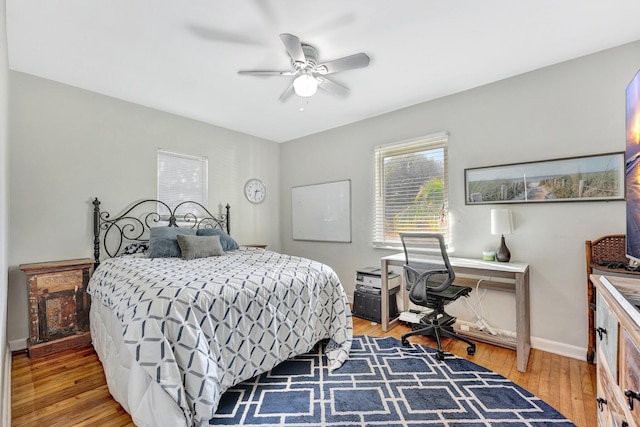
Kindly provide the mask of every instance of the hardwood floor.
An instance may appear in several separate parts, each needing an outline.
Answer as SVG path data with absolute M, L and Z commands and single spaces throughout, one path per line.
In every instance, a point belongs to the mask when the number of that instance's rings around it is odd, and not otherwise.
M 101 364 L 91 345 L 79 348 L 67 350 L 38 358 L 30 359 L 25 352 L 14 354 L 12 358 L 12 382 L 11 387 L 12 409 L 12 426 L 69 426 L 134 426 L 131 418 L 109 394 Z
M 31 426 L 134 426 L 131 418 L 109 394 L 101 364 L 91 346 L 61 352 L 31 360 L 24 352 L 12 355 L 12 427 Z M 542 399 L 555 408 L 579 427 L 591 427 L 597 425 L 595 395 L 596 381 L 595 366 L 585 362 L 536 350 L 531 351 L 527 374 L 518 372 L 516 366 L 516 356 L 514 351 L 478 342 L 475 356 L 466 355 L 466 344 L 457 341 L 445 339 L 443 345 L 446 351 L 471 360 L 508 378 Z M 388 336 L 397 338 L 409 328 L 398 326 L 388 333 L 382 333 L 380 325 L 373 325 L 368 321 L 354 317 L 354 335 Z M 414 337 L 412 342 L 433 346 L 434 342 L 424 337 Z

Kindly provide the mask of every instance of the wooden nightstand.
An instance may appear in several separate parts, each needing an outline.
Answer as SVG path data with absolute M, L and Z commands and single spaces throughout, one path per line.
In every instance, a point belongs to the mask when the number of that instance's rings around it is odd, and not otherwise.
M 86 290 L 90 275 L 90 270 L 94 263 L 93 259 L 86 258 L 70 260 L 25 264 L 20 265 L 20 269 L 24 271 L 27 277 L 28 295 L 29 336 L 27 346 L 30 357 L 37 357 L 53 352 L 90 343 L 91 339 L 89 328 L 89 316 L 90 300 Z

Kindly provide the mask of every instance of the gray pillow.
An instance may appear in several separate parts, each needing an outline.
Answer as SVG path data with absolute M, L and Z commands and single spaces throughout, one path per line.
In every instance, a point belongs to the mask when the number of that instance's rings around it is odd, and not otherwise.
M 173 227 L 166 227 L 154 227 L 150 229 L 150 234 L 148 255 L 150 258 L 173 257 L 181 257 L 181 251 L 177 239 L 177 235 L 196 235 L 196 229 Z
M 220 236 L 220 242 L 224 251 L 228 251 L 240 249 L 238 243 L 222 229 L 214 228 L 205 228 L 197 230 L 197 236 L 212 236 L 216 235 Z
M 182 253 L 182 258 L 187 260 L 207 257 L 224 255 L 224 252 L 220 242 L 220 236 L 200 236 L 178 235 L 177 240 Z

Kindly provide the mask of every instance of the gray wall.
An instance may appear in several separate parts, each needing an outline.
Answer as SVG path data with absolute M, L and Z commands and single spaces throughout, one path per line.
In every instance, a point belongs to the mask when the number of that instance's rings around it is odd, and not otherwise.
M 464 168 L 475 167 L 622 151 L 625 147 L 625 87 L 640 66 L 640 41 L 621 47 L 545 68 L 461 93 L 283 144 L 281 152 L 281 222 L 283 251 L 313 258 L 332 265 L 351 296 L 354 288 L 354 272 L 358 267 L 379 265 L 379 258 L 393 252 L 372 248 L 374 189 L 373 148 L 377 145 L 444 131 L 449 131 L 449 208 L 454 256 L 480 258 L 483 250 L 496 248 L 500 238 L 490 235 L 490 205 L 464 206 Z M 585 358 L 587 341 L 587 307 L 584 241 L 611 233 L 625 233 L 624 201 L 610 202 L 548 203 L 535 205 L 513 204 L 515 233 L 506 237 L 514 261 L 530 263 L 532 335 L 534 347 L 580 358 Z M 338 180 L 352 179 L 352 243 L 348 244 L 293 241 L 291 237 L 291 187 Z M 508 293 L 490 292 L 483 301 L 485 317 L 494 327 L 515 331 L 514 296 Z M 453 309 L 461 316 L 472 317 L 465 307 L 459 305 Z
M 156 148 L 210 157 L 210 206 L 232 204 L 234 237 L 241 243 L 266 243 L 273 249 L 314 258 L 333 266 L 351 295 L 355 268 L 379 264 L 379 258 L 392 252 L 371 248 L 373 220 L 373 146 L 442 131 L 450 131 L 450 208 L 455 256 L 478 257 L 482 250 L 495 248 L 499 240 L 489 232 L 489 206 L 464 206 L 464 168 L 624 150 L 624 88 L 640 66 L 640 43 L 638 42 L 357 123 L 281 145 L 16 72 L 10 73 L 9 238 L 8 340 L 22 344 L 27 335 L 25 277 L 17 267 L 22 263 L 91 256 L 91 199 L 99 196 L 106 210 L 117 211 L 131 201 L 156 195 Z M 507 239 L 514 259 L 531 264 L 532 333 L 535 347 L 581 358 L 586 354 L 586 283 L 584 260 L 584 241 L 606 234 L 624 232 L 624 202 L 591 202 L 512 206 L 516 229 Z M 352 244 L 292 241 L 291 236 L 291 187 L 351 178 L 352 186 Z M 493 292 L 484 297 L 485 317 L 493 326 L 514 330 L 513 295 Z M 268 186 L 267 201 L 255 207 L 242 197 L 242 185 L 249 177 L 260 177 Z M 465 314 L 464 306 L 453 309 Z
M 27 302 L 25 277 L 18 267 L 22 263 L 67 259 L 92 256 L 91 200 L 100 197 L 103 209 L 116 214 L 133 201 L 156 197 L 157 148 L 209 157 L 209 205 L 213 212 L 229 202 L 232 208 L 232 235 L 240 244 L 263 243 L 276 250 L 280 250 L 279 209 L 279 144 L 154 110 L 17 72 L 11 72 L 10 122 L 11 126 L 9 197 L 11 201 L 9 229 L 9 314 L 8 337 L 14 347 L 24 346 L 27 335 Z M 252 205 L 243 196 L 243 184 L 251 177 L 261 178 L 267 186 L 267 198 L 262 205 Z

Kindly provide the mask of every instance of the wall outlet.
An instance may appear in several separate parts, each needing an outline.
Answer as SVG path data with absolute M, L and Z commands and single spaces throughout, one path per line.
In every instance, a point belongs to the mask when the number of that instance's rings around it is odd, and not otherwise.
M 463 331 L 468 332 L 470 330 L 469 326 L 465 324 L 461 324 L 460 326 L 460 330 Z

